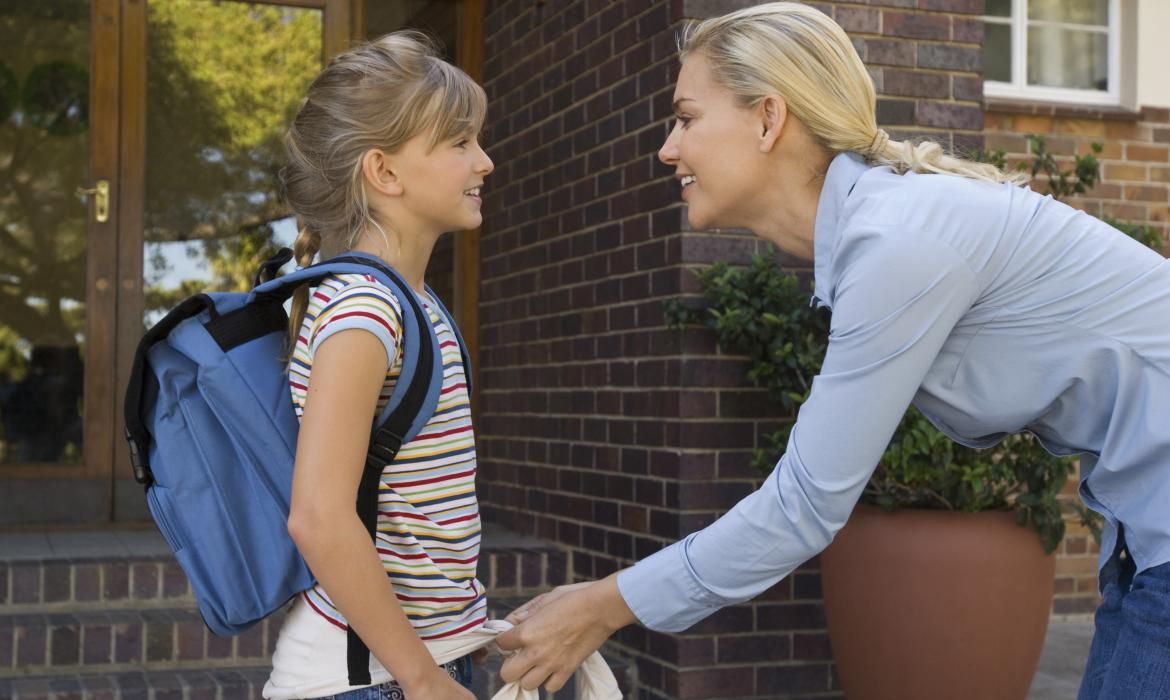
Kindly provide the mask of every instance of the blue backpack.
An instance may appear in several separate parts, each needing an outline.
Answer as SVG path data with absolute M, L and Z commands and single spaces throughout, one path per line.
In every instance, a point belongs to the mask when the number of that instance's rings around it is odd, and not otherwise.
M 125 427 L 135 479 L 145 486 L 149 511 L 190 581 L 203 620 L 213 633 L 228 636 L 240 633 L 282 606 L 316 582 L 287 530 L 298 423 L 288 384 L 288 318 L 283 304 L 301 284 L 315 285 L 332 273 L 369 273 L 395 293 L 403 308 L 402 371 L 388 403 L 376 418 L 355 506 L 372 539 L 376 528 L 378 486 L 383 468 L 423 428 L 436 409 L 443 378 L 441 355 L 431 322 L 409 284 L 374 256 L 351 252 L 274 279 L 277 270 L 293 256 L 286 248 L 260 266 L 252 292 L 198 294 L 183 301 L 147 332 L 137 348 L 125 402 Z M 350 628 L 348 643 L 349 676 L 352 685 L 369 684 L 368 649 Z M 427 290 L 459 340 L 470 392 L 471 370 L 464 341 L 436 294 Z

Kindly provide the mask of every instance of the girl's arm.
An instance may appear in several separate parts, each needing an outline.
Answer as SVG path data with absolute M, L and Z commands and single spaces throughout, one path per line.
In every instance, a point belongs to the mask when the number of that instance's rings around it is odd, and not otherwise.
M 384 382 L 388 358 L 382 342 L 374 334 L 354 328 L 337 332 L 316 349 L 297 445 L 288 529 L 308 565 L 330 598 L 373 653 L 413 700 L 449 699 L 473 700 L 473 695 L 449 677 L 435 661 L 410 624 L 397 599 L 370 538 L 355 509 L 357 491 L 364 464 L 379 393 Z

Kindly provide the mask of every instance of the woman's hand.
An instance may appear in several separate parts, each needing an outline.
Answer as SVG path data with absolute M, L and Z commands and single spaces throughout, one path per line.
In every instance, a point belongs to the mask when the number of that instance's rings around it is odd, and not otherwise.
M 571 592 L 580 590 L 593 584 L 592 580 L 578 583 L 563 585 L 530 600 L 517 608 L 507 616 L 505 620 L 517 626 L 548 604 Z
M 498 644 L 504 651 L 517 650 L 505 662 L 501 669 L 501 676 L 505 682 L 519 681 L 524 690 L 533 690 L 543 684 L 548 691 L 555 692 L 563 687 L 574 671 L 616 631 L 636 620 L 619 592 L 615 574 L 598 582 L 561 587 L 530 602 L 515 612 L 513 616 L 524 613 L 523 623 L 496 638 Z
M 453 679 L 442 666 L 431 665 L 430 670 L 415 679 L 398 679 L 407 700 L 475 700 L 474 694 Z

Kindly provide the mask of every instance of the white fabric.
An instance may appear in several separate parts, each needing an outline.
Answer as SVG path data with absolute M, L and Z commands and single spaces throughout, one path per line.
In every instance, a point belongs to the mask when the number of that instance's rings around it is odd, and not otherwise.
M 345 632 L 311 610 L 303 596 L 298 596 L 284 623 L 273 657 L 273 671 L 263 690 L 263 697 L 272 700 L 295 700 L 324 697 L 356 689 L 348 683 L 346 655 L 347 644 Z M 511 624 L 503 620 L 489 620 L 484 626 L 446 639 L 424 642 L 437 664 L 444 664 L 485 647 L 497 653 L 503 653 L 495 643 L 496 636 L 512 628 Z M 619 700 L 622 696 L 612 672 L 601 656 L 595 652 L 585 660 L 576 675 L 579 700 Z M 517 683 L 508 683 L 491 700 L 539 700 L 539 691 L 526 691 Z M 389 682 L 394 678 L 371 653 L 369 669 L 373 685 Z

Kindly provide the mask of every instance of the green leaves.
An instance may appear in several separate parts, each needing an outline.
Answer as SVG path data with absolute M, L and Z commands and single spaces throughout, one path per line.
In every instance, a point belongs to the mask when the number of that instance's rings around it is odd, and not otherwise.
M 975 512 L 987 510 L 1015 510 L 1020 523 L 1036 530 L 1047 552 L 1059 546 L 1065 529 L 1059 495 L 1073 469 L 1073 460 L 1051 457 L 1031 435 L 1013 435 L 989 450 L 978 450 L 955 444 L 936 429 L 913 407 L 903 417 L 881 461 L 863 492 L 862 501 L 888 509 L 911 507 Z M 764 389 L 779 412 L 788 415 L 808 398 L 813 379 L 819 371 L 827 346 L 829 314 L 811 305 L 811 289 L 796 276 L 785 272 L 766 256 L 756 256 L 745 268 L 718 263 L 698 273 L 704 297 L 700 302 L 676 300 L 667 301 L 666 316 L 671 326 L 701 325 L 714 332 L 720 348 L 749 357 L 748 378 Z M 791 423 L 764 437 L 764 447 L 756 449 L 753 464 L 766 474 L 785 450 Z

